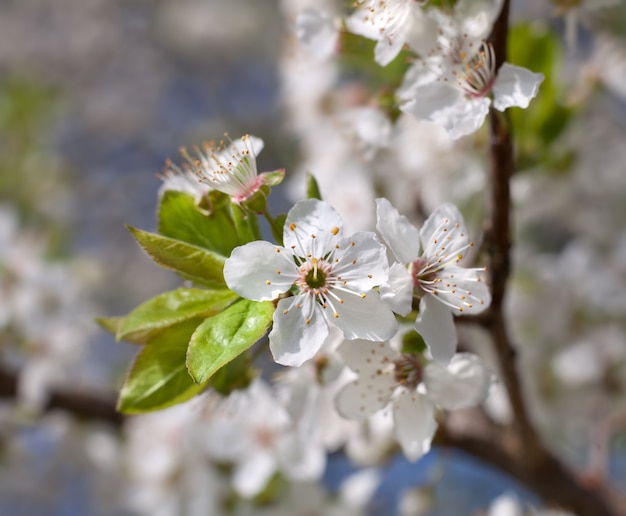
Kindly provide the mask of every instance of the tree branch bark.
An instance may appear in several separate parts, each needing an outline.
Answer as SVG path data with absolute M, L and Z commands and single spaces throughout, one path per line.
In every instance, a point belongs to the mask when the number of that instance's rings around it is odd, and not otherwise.
M 510 474 L 543 498 L 546 503 L 553 504 L 574 512 L 580 516 L 616 516 L 626 513 L 626 503 L 622 496 L 613 491 L 606 485 L 589 486 L 545 447 L 533 424 L 524 399 L 521 379 L 516 366 L 516 353 L 509 336 L 504 310 L 504 301 L 511 268 L 511 209 L 510 180 L 515 170 L 512 130 L 509 118 L 506 113 L 500 113 L 492 108 L 490 112 L 490 130 L 489 215 L 485 236 L 485 245 L 489 258 L 489 278 L 492 291 L 492 302 L 488 311 L 480 322 L 490 333 L 498 361 L 500 375 L 507 390 L 513 413 L 512 429 L 516 444 L 511 448 L 509 439 L 506 443 L 481 436 L 454 435 L 444 425 L 438 434 L 438 443 L 463 449 Z M 506 59 L 510 0 L 505 0 L 489 40 L 495 51 L 497 70 Z
M 47 412 L 58 409 L 68 412 L 81 419 L 106 421 L 116 426 L 121 426 L 125 418 L 123 414 L 119 413 L 116 409 L 116 397 L 114 393 L 103 393 L 91 391 L 80 391 L 63 387 L 58 387 L 50 391 L 46 405 L 42 408 L 42 412 Z M 4 365 L 0 363 L 0 398 L 17 398 L 18 392 L 18 372 L 11 370 Z

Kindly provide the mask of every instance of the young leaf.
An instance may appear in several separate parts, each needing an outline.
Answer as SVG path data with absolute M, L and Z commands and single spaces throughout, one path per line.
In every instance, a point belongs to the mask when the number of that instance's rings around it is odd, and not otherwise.
M 187 364 L 189 373 L 196 382 L 203 383 L 222 367 L 256 343 L 265 333 L 271 322 L 275 306 L 270 302 L 258 302 L 242 299 L 219 314 L 205 320 L 192 335 L 187 354 Z
M 99 317 L 95 318 L 95 322 L 102 328 L 107 331 L 115 335 L 117 335 L 125 318 L 124 316 L 117 316 L 113 317 Z
M 129 371 L 119 396 L 117 407 L 120 412 L 128 414 L 135 414 L 158 410 L 186 401 L 201 392 L 207 386 L 194 383 L 187 371 L 185 360 L 187 345 L 194 331 L 202 319 L 196 318 L 168 328 L 148 342 L 139 353 Z
M 210 210 L 209 214 L 204 213 L 197 208 L 194 197 L 183 192 L 171 191 L 166 191 L 161 198 L 158 214 L 158 232 L 165 236 L 215 252 L 223 256 L 229 256 L 233 248 L 244 243 L 240 240 L 232 217 L 230 197 L 218 192 L 210 192 Z
M 314 175 L 307 171 L 306 178 L 306 194 L 307 198 L 311 198 L 315 199 L 322 200 L 322 198 L 317 181 L 314 176 Z
M 143 249 L 157 264 L 175 271 L 183 277 L 206 287 L 216 289 L 227 289 L 223 276 L 223 269 L 225 258 L 215 253 L 187 243 L 170 238 L 140 230 L 131 226 L 126 226 Z
M 163 329 L 192 318 L 212 316 L 220 312 L 237 299 L 238 295 L 228 290 L 221 290 L 217 291 L 181 288 L 176 290 L 163 293 L 145 302 L 136 308 L 124 318 L 116 333 L 117 340 L 131 340 L 145 342 Z

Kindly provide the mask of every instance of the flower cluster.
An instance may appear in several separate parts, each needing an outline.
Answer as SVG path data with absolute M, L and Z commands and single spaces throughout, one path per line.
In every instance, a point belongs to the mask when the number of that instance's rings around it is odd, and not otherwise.
M 458 0 L 453 9 L 425 8 L 427 2 L 408 0 L 363 0 L 356 3 L 356 10 L 344 21 L 348 31 L 375 41 L 374 60 L 382 66 L 389 65 L 404 48 L 416 56 L 396 94 L 402 111 L 411 114 L 417 118 L 443 127 L 453 139 L 472 133 L 481 127 L 491 105 L 502 112 L 510 107 L 528 107 L 529 103 L 537 94 L 544 75 L 507 63 L 497 64 L 493 46 L 486 40 L 502 8 L 502 0 Z M 309 23 L 309 31 L 300 37 L 305 45 L 313 39 L 313 30 L 317 38 L 327 41 L 331 38 L 329 25 L 316 24 L 315 29 Z M 302 20 L 312 18 L 311 12 L 307 11 Z
M 472 246 L 459 211 L 452 204 L 444 204 L 429 217 L 419 231 L 383 197 L 377 200 L 377 230 L 387 247 L 372 232 L 360 232 L 345 237 L 341 218 L 330 204 L 314 199 L 300 201 L 289 211 L 284 226 L 283 245 L 254 241 L 234 249 L 224 266 L 224 277 L 229 288 L 245 298 L 256 301 L 274 301 L 276 305 L 269 340 L 270 349 L 277 363 L 297 367 L 319 355 L 332 327 L 338 328 L 346 340 L 338 349 L 347 366 L 359 375 L 359 379 L 345 386 L 337 398 L 338 411 L 346 417 L 362 419 L 387 406 L 393 400 L 395 433 L 407 457 L 413 461 L 427 451 L 436 427 L 435 406 L 451 409 L 477 404 L 486 398 L 492 374 L 477 356 L 466 353 L 456 354 L 454 315 L 479 313 L 490 305 L 490 295 L 479 268 L 463 268 L 458 264 Z M 395 336 L 399 327 L 393 312 L 407 316 L 418 299 L 420 307 L 414 329 L 423 337 L 434 361 L 418 353 L 401 353 L 386 342 Z M 389 268 L 387 249 L 396 260 Z

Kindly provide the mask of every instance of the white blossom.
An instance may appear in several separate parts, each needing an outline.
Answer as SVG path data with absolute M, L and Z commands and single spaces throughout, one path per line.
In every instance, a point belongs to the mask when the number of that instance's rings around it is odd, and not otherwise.
M 464 257 L 467 250 L 474 245 L 469 240 L 462 216 L 454 205 L 446 203 L 433 212 L 419 231 L 384 198 L 378 198 L 377 203 L 377 229 L 397 261 L 390 269 L 389 282 L 381 287 L 381 298 L 389 302 L 396 313 L 406 315 L 411 311 L 414 294 L 420 298 L 419 313 L 414 327 L 424 339 L 434 359 L 444 363 L 449 361 L 455 353 L 457 340 L 453 314 L 478 314 L 489 306 L 491 297 L 487 286 L 480 276 L 481 268 L 464 268 L 457 265 Z
M 339 351 L 348 365 L 359 377 L 344 387 L 337 397 L 337 407 L 340 413 L 348 418 L 363 419 L 391 404 L 393 409 L 394 431 L 405 455 L 411 460 L 416 460 L 429 450 L 432 438 L 437 427 L 434 417 L 436 404 L 450 410 L 476 405 L 486 398 L 491 381 L 492 373 L 475 354 L 463 353 L 456 354 L 446 367 L 433 361 L 424 365 L 418 357 L 410 354 L 401 354 L 386 343 L 347 341 L 340 346 Z
M 180 167 L 167 159 L 164 172 L 161 179 L 163 183 L 159 191 L 159 196 L 163 196 L 164 192 L 169 190 L 183 192 L 192 195 L 198 204 L 203 197 L 207 195 L 211 188 L 208 184 L 200 182 L 193 170 L 188 167 Z
M 258 301 L 278 299 L 280 295 L 290 291 L 295 295 L 280 298 L 274 313 L 272 330 L 269 336 L 271 350 L 276 362 L 286 365 L 298 366 L 315 355 L 328 335 L 330 323 L 340 328 L 345 338 L 375 340 L 388 339 L 397 331 L 397 323 L 392 312 L 373 289 L 387 281 L 387 261 L 384 247 L 373 233 L 361 232 L 348 237 L 343 236 L 341 219 L 336 211 L 327 203 L 313 199 L 298 202 L 288 213 L 284 228 L 283 247 L 263 241 L 255 241 L 234 249 L 224 268 L 224 276 L 229 288 L 246 298 Z
M 280 170 L 258 174 L 256 162 L 256 157 L 264 147 L 264 142 L 260 138 L 249 135 L 245 135 L 227 144 L 224 140 L 218 143 L 212 142 L 205 143 L 201 149 L 197 147 L 193 148 L 194 154 L 190 155 L 184 147 L 181 152 L 187 161 L 186 169 L 196 176 L 198 181 L 213 189 L 224 193 L 232 197 L 233 202 L 240 203 L 251 197 L 255 193 L 264 185 L 274 185 L 282 181 L 284 170 Z M 184 181 L 190 179 L 186 173 L 182 180 Z
M 424 14 L 421 7 L 422 2 L 413 0 L 367 0 L 357 2 L 357 9 L 346 21 L 347 29 L 354 33 L 376 41 L 375 54 L 375 61 L 382 66 L 389 64 L 399 53 L 406 44 L 418 52 L 428 47 L 428 43 L 434 39 L 436 34 L 436 23 Z
M 495 109 L 502 111 L 514 106 L 525 108 L 537 94 L 544 75 L 531 72 L 524 68 L 505 63 L 497 69 L 494 47 L 484 39 L 501 7 L 501 2 L 497 1 L 472 3 L 460 2 L 453 16 L 438 16 L 439 28 L 436 45 L 431 51 L 416 62 L 406 74 L 402 85 L 397 93 L 401 101 L 401 109 L 421 120 L 432 122 L 446 129 L 453 139 L 472 133 L 481 127 L 492 102 Z
M 317 480 L 323 472 L 325 464 L 325 452 L 322 446 L 307 438 L 308 430 L 305 425 L 295 425 L 268 385 L 261 380 L 256 380 L 244 391 L 237 391 L 211 409 L 206 428 L 205 449 L 214 460 L 231 463 L 235 466 L 232 479 L 234 487 L 240 495 L 249 498 L 261 492 L 273 475 L 279 470 L 292 480 Z

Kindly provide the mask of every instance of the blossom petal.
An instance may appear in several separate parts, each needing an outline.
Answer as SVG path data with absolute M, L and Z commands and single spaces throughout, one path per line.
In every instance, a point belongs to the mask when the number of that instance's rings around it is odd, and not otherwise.
M 422 337 L 427 345 L 434 360 L 445 364 L 448 363 L 455 353 L 457 344 L 457 335 L 453 316 L 449 308 L 437 299 L 435 295 L 427 294 L 420 301 L 419 310 L 419 314 L 415 323 L 415 329 Z
M 437 297 L 448 304 L 457 308 L 455 314 L 478 314 L 485 310 L 491 303 L 491 295 L 488 286 L 481 276 L 483 269 L 472 268 L 468 269 L 451 265 L 437 273 L 437 278 L 441 280 L 436 286 Z
M 464 101 L 463 95 L 456 89 L 448 85 L 442 84 L 436 81 L 432 81 L 421 85 L 412 89 L 413 96 L 411 100 L 401 106 L 402 110 L 410 113 L 420 120 L 425 120 L 435 122 L 440 112 L 449 110 L 452 105 Z
M 238 464 L 233 474 L 233 485 L 236 491 L 242 496 L 246 498 L 250 498 L 261 492 L 277 469 L 277 465 L 275 457 L 271 453 L 258 450 L 247 455 L 247 460 Z
M 459 32 L 467 35 L 472 38 L 486 38 L 492 30 L 494 22 L 502 8 L 503 0 L 459 0 L 455 6 L 455 18 L 459 24 Z
M 297 270 L 289 252 L 283 248 L 264 241 L 254 241 L 234 249 L 224 265 L 224 278 L 229 288 L 246 299 L 259 301 L 276 299 L 282 293 L 288 290 L 297 276 Z
M 383 239 L 389 247 L 398 261 L 404 264 L 409 264 L 416 260 L 419 254 L 420 246 L 419 231 L 411 224 L 406 216 L 400 214 L 398 210 L 385 198 L 376 198 L 377 216 L 376 228 Z
M 343 359 L 346 365 L 356 373 L 365 378 L 373 374 L 380 370 L 390 369 L 393 362 L 400 356 L 398 352 L 383 342 L 368 341 L 359 339 L 343 341 L 337 350 Z
M 354 11 L 345 21 L 347 29 L 354 34 L 356 34 L 372 40 L 378 40 L 381 36 L 380 25 L 374 18 L 373 20 L 367 7 Z
M 333 54 L 336 48 L 338 37 L 338 32 L 334 25 L 332 18 L 325 12 L 309 7 L 297 16 L 296 21 L 296 34 L 299 41 L 308 52 L 316 58 L 321 60 L 329 57 Z
M 427 390 L 428 396 L 437 404 L 445 409 L 450 410 L 473 406 L 477 405 L 486 399 L 493 375 L 491 371 L 478 356 L 470 353 L 457 353 L 446 367 L 436 362 L 432 362 L 426 365 L 423 371 L 423 382 Z
M 374 58 L 375 62 L 382 66 L 386 66 L 388 64 L 399 54 L 405 42 L 406 35 L 396 34 L 394 36 L 388 39 L 380 39 L 377 43 L 374 50 Z
M 315 355 L 321 347 L 329 332 L 327 323 L 314 299 L 308 296 L 299 296 L 295 298 L 280 299 L 273 317 L 273 327 L 269 335 L 270 349 L 275 362 L 284 365 L 298 367 Z M 301 303 L 300 309 L 296 304 Z
M 482 124 L 489 110 L 490 100 L 486 97 L 474 99 L 467 99 L 460 91 L 449 85 L 439 82 L 433 82 L 414 89 L 414 97 L 408 102 L 401 106 L 401 110 L 412 114 L 420 120 L 432 122 L 444 128 L 452 139 L 457 139 L 465 135 L 475 132 Z
M 343 223 L 339 214 L 330 204 L 316 199 L 306 199 L 295 204 L 288 213 L 284 227 L 283 240 L 285 248 L 290 249 L 298 256 L 305 256 L 309 254 L 319 259 L 332 249 L 342 233 Z
M 414 462 L 430 450 L 432 438 L 437 428 L 436 422 L 434 418 L 434 405 L 426 396 L 414 391 L 409 393 L 408 391 L 398 396 L 393 405 L 393 413 L 395 434 L 407 459 Z
M 394 263 L 389 270 L 389 277 L 388 282 L 380 285 L 380 298 L 389 305 L 394 312 L 400 315 L 405 316 L 411 312 L 412 306 L 414 285 L 411 275 L 405 266 L 399 263 Z
M 370 232 L 359 232 L 348 238 L 342 238 L 337 243 L 338 248 L 334 255 L 333 274 L 340 277 L 349 288 L 361 293 L 366 292 L 388 280 L 388 264 L 385 247 L 379 242 L 375 234 Z
M 396 318 L 388 305 L 380 300 L 378 293 L 374 291 L 360 295 L 347 292 L 341 298 L 342 302 L 328 299 L 328 307 L 324 310 L 327 319 L 341 329 L 345 338 L 350 340 L 358 338 L 375 341 L 384 341 L 389 339 L 397 333 L 398 325 Z
M 499 69 L 496 80 L 493 86 L 494 101 L 493 102 L 495 108 L 502 111 L 510 107 L 516 107 L 527 108 L 531 100 L 537 95 L 540 85 L 544 79 L 544 75 L 540 73 L 534 73 L 525 68 L 513 65 L 505 62 Z
M 305 481 L 311 481 L 318 480 L 323 473 L 326 463 L 326 453 L 321 443 L 315 442 L 311 442 L 310 438 L 304 436 L 303 433 L 289 432 L 281 435 L 276 444 L 280 469 L 290 480 Z
M 361 5 L 346 21 L 346 26 L 350 32 L 378 41 L 375 50 L 375 61 L 382 66 L 389 64 L 398 54 L 406 41 L 407 32 L 413 20 L 410 16 L 412 10 L 419 9 L 418 5 L 414 7 L 411 2 L 401 1 L 390 2 L 382 5 L 376 0 L 371 0 L 366 4 Z
M 431 83 L 437 80 L 439 74 L 434 71 L 432 66 L 429 66 L 424 60 L 417 60 L 408 68 L 404 75 L 401 85 L 396 91 L 396 95 L 401 103 L 408 103 L 415 100 L 418 88 Z
M 361 378 L 346 385 L 339 393 L 336 398 L 336 406 L 339 413 L 346 418 L 351 419 L 364 419 L 386 406 L 389 402 L 391 396 L 396 386 L 392 371 L 388 371 L 387 374 L 372 375 L 365 378 Z
M 462 216 L 457 207 L 450 203 L 444 203 L 431 213 L 421 228 L 419 234 L 423 251 L 422 254 L 425 259 L 433 260 L 444 254 L 453 256 L 457 255 L 460 250 L 466 248 L 469 243 L 468 233 Z
M 264 147 L 264 141 L 258 137 L 250 135 L 246 135 L 233 141 L 230 146 L 226 150 L 226 156 L 230 157 L 235 154 L 244 154 L 248 152 L 254 157 L 258 156 Z

